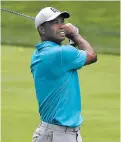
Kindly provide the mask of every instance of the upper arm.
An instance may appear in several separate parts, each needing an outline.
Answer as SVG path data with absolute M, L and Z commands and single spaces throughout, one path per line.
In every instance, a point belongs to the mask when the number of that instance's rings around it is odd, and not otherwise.
M 87 55 L 86 51 L 80 50 L 77 49 L 72 46 L 68 45 L 67 46 L 63 46 L 62 49 L 62 66 L 65 72 L 66 71 L 74 69 L 78 70 L 79 69 L 83 67 L 81 66 L 84 66 L 86 62 L 87 56 Z

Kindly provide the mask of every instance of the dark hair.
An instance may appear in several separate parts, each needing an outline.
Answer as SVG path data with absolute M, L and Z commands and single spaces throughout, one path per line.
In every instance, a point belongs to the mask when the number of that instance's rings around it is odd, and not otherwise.
M 37 30 L 39 34 L 42 41 L 44 40 L 44 36 L 41 32 L 41 29 L 39 28 L 44 27 L 44 25 L 45 23 L 42 24 L 37 27 Z

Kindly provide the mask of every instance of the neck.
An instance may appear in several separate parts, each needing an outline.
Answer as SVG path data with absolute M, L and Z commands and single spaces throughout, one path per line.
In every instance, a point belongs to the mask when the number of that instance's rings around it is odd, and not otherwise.
M 56 41 L 47 39 L 49 40 L 46 39 L 42 39 L 41 37 L 42 42 L 47 41 L 55 42 L 57 44 L 61 45 L 62 43 L 62 41 Z

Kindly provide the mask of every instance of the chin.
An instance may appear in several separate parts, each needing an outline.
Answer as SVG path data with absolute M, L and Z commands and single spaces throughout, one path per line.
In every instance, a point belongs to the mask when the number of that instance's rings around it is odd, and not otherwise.
M 66 37 L 60 37 L 62 38 L 57 38 L 53 40 L 52 41 L 56 43 L 61 44 L 63 40 L 64 42 L 65 38 Z
M 65 37 L 63 37 L 59 39 L 61 40 L 59 41 L 64 41 L 65 39 Z

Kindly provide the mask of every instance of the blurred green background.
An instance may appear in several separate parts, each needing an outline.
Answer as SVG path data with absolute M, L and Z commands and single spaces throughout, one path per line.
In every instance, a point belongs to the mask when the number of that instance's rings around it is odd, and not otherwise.
M 120 100 L 120 55 L 120 31 L 120 2 L 116 1 L 104 1 L 100 2 L 96 1 L 90 2 L 86 1 L 70 2 L 63 1 L 59 2 L 55 1 L 40 1 L 35 2 L 31 1 L 9 1 L 2 1 L 0 6 L 6 8 L 35 17 L 39 10 L 44 7 L 51 6 L 61 10 L 65 10 L 70 12 L 71 16 L 67 21 L 72 23 L 79 27 L 82 35 L 88 40 L 98 53 L 98 62 L 92 65 L 84 67 L 83 69 L 78 71 L 81 85 L 82 89 L 82 110 L 84 121 L 81 128 L 81 134 L 83 138 L 83 142 L 120 142 L 120 118 L 119 114 Z M 1 74 L 2 78 L 2 83 L 1 87 L 2 91 L 1 98 L 2 111 L 1 115 L 2 119 L 2 128 L 1 126 L 2 134 L 2 142 L 31 142 L 33 132 L 39 123 L 38 107 L 37 104 L 32 76 L 29 68 L 30 64 L 31 56 L 34 50 L 35 50 L 34 45 L 40 41 L 39 36 L 34 26 L 34 21 L 5 12 L 1 12 L 1 32 L 2 54 L 1 62 L 2 72 Z M 68 43 L 67 39 L 64 43 Z
M 117 2 L 113 1 L 109 2 L 110 1 L 94 2 L 96 1 L 90 2 L 86 1 L 86 2 L 82 1 L 72 2 L 74 1 L 68 2 L 64 1 L 58 2 L 43 2 L 45 1 L 39 2 L 31 2 L 33 1 L 27 2 L 19 2 L 15 1 L 11 2 L 6 2 L 6 1 L 1 3 L 1 7 L 7 8 L 15 11 L 18 12 L 22 13 L 35 17 L 38 12 L 43 8 L 48 6 L 52 6 L 60 10 L 65 10 L 70 12 L 71 17 L 67 20 L 66 21 L 72 23 L 80 28 L 80 31 L 83 36 L 93 45 L 96 50 L 96 51 L 106 53 L 119 54 L 120 40 L 120 8 L 120 2 L 116 1 Z M 7 45 L 13 44 L 15 45 L 34 46 L 34 44 L 40 41 L 38 34 L 35 29 L 34 23 L 31 19 L 27 19 L 23 17 L 16 16 L 16 15 L 4 12 L 1 12 L 1 18 L 2 22 L 1 24 L 2 40 L 1 38 L 2 44 L 9 44 Z

